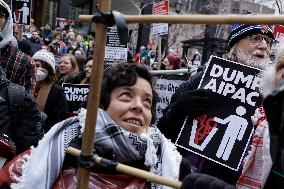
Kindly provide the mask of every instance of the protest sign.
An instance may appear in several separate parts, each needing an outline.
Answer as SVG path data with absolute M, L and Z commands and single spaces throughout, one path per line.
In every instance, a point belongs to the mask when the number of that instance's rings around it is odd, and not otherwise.
M 174 94 L 176 90 L 184 81 L 180 80 L 176 80 L 160 79 L 156 79 L 154 84 L 154 88 L 158 95 L 158 97 L 156 107 L 156 123 L 162 117 L 163 113 L 163 111 L 170 103 L 172 95 Z
M 105 60 L 106 62 L 111 63 L 117 61 L 127 62 L 127 43 L 121 43 L 120 39 L 119 38 L 117 27 L 108 27 L 107 40 L 107 42 L 105 50 Z
M 169 13 L 169 1 L 167 0 L 155 0 L 153 3 L 153 14 L 156 15 L 168 15 Z M 168 23 L 154 23 L 153 26 L 153 36 L 158 35 L 164 35 L 168 34 Z
M 14 23 L 24 25 L 30 25 L 31 15 L 31 10 L 32 0 L 12 0 L 11 2 L 11 6 L 13 21 Z
M 89 91 L 89 85 L 87 84 L 75 84 L 63 83 L 62 86 L 64 89 L 64 90 L 68 104 L 68 111 L 70 115 L 76 115 L 78 111 L 78 110 L 81 106 L 82 102 L 87 100 L 87 96 Z
M 260 70 L 241 64 L 213 56 L 211 56 L 207 67 L 198 88 L 207 89 L 213 93 L 210 96 L 211 100 L 206 114 L 198 116 L 198 117 L 192 120 L 186 120 L 176 142 L 176 145 L 222 165 L 236 171 L 239 169 L 240 164 L 253 132 L 253 125 L 251 119 L 256 109 L 261 103 L 261 96 L 258 90 L 260 86 L 260 77 L 258 76 Z

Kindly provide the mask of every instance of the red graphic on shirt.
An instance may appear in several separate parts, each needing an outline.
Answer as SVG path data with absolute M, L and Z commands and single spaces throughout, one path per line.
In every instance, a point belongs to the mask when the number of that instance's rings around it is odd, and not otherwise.
M 207 137 L 206 136 L 210 133 L 213 128 L 217 127 L 217 123 L 215 122 L 214 122 L 213 118 L 211 118 L 207 117 L 207 114 L 205 114 L 196 118 L 196 119 L 200 124 L 201 126 L 196 130 L 194 143 L 196 144 L 200 144 L 198 143 Z

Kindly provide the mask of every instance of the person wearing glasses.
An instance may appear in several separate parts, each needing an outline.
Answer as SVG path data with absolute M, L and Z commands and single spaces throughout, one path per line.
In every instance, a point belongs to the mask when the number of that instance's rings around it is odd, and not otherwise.
M 30 93 L 34 92 L 36 82 L 35 79 L 35 66 L 33 60 L 27 55 L 18 49 L 17 45 L 17 41 L 13 34 L 13 23 L 12 14 L 10 9 L 8 5 L 2 0 L 0 0 L 0 49 L 1 53 L 0 60 L 0 65 L 6 74 L 7 79 L 14 83 L 24 86 L 25 90 Z
M 214 100 L 208 91 L 203 89 L 197 89 L 203 75 L 203 71 L 193 76 L 179 87 L 171 98 L 171 102 L 165 110 L 157 125 L 160 130 L 164 133 L 166 137 L 170 139 L 175 142 L 187 115 L 191 119 L 206 112 L 207 107 L 210 102 Z M 232 29 L 227 41 L 228 51 L 228 56 L 230 60 L 257 68 L 263 69 L 269 65 L 271 48 L 274 40 L 273 31 L 266 25 L 248 25 L 242 24 Z M 271 161 L 263 161 L 264 157 L 263 151 L 255 153 L 254 156 L 250 153 L 246 156 L 256 160 L 246 164 L 242 171 L 237 172 L 200 157 L 182 149 L 178 149 L 181 154 L 189 159 L 198 172 L 208 174 L 219 178 L 231 184 L 242 186 L 253 187 L 249 184 L 255 184 L 258 186 L 263 187 L 269 174 L 269 170 L 271 167 Z M 263 134 L 268 132 L 268 126 L 265 127 L 257 127 L 256 131 Z M 263 144 L 269 144 L 269 134 L 268 139 L 264 137 Z M 255 172 L 254 169 L 259 166 L 259 171 Z M 269 148 L 266 152 L 269 154 Z M 264 171 L 265 167 L 268 171 Z M 247 183 L 248 180 L 251 183 Z

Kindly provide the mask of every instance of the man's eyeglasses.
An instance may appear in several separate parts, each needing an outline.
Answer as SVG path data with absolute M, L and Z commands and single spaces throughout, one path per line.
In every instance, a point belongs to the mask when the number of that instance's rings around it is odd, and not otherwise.
M 259 34 L 255 34 L 251 35 L 248 37 L 249 41 L 253 44 L 258 44 L 262 42 L 264 39 L 266 43 L 266 44 L 270 46 L 271 47 L 274 41 L 272 40 L 274 39 L 272 39 L 267 36 Z

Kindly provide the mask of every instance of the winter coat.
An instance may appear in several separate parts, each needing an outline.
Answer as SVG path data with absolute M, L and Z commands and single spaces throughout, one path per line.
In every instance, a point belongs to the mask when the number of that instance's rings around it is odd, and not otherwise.
M 40 32 L 40 35 L 43 39 L 46 38 L 50 40 L 51 42 L 52 38 L 52 30 L 48 30 L 44 29 Z
M 12 83 L 6 80 L 6 81 L 1 80 L 0 89 L 0 135 L 6 135 L 15 143 L 16 149 L 16 153 L 19 154 L 28 149 L 32 146 L 37 146 L 38 141 L 43 137 L 44 132 L 42 127 L 40 123 L 41 119 L 40 112 L 37 104 L 34 98 L 29 94 L 25 92 L 21 86 Z M 16 91 L 18 91 L 18 94 L 12 95 L 8 92 L 8 88 L 11 84 L 14 87 L 16 87 Z M 21 102 L 13 104 L 11 104 L 11 100 L 14 101 L 19 101 L 12 98 L 22 98 Z M 15 114 L 11 113 L 15 111 Z
M 61 87 L 63 83 L 73 83 L 73 79 L 77 76 L 78 76 L 79 73 L 70 73 L 63 75 L 59 75 L 58 79 L 56 80 L 56 84 L 60 85 Z
M 32 54 L 33 54 L 40 50 L 41 48 L 42 50 L 42 45 L 43 45 L 41 41 L 39 40 L 41 39 L 34 39 L 30 38 L 28 41 L 28 43 L 31 48 Z
M 34 91 L 36 82 L 35 79 L 35 65 L 33 60 L 29 56 L 25 54 L 17 48 L 14 44 L 10 43 L 5 48 L 1 49 L 0 64 L 2 68 L 6 74 L 7 79 L 13 82 L 14 83 L 24 86 L 26 91 L 30 93 L 30 92 Z
M 53 84 L 48 95 L 45 107 L 44 109 L 44 113 L 47 115 L 47 119 L 45 120 L 45 124 L 44 129 L 46 133 L 52 126 L 61 121 L 67 118 L 67 114 L 66 114 L 68 110 L 67 100 L 64 91 L 64 89 L 60 86 L 56 84 Z
M 280 87 L 265 98 L 264 103 L 264 108 L 267 118 L 269 124 L 270 144 L 270 151 L 273 163 L 268 179 L 264 188 L 267 189 L 273 189 L 276 185 L 278 189 L 279 188 L 284 188 L 284 149 L 283 145 L 284 127 L 283 116 L 284 108 L 283 104 L 284 96 L 284 92 L 283 83 Z

